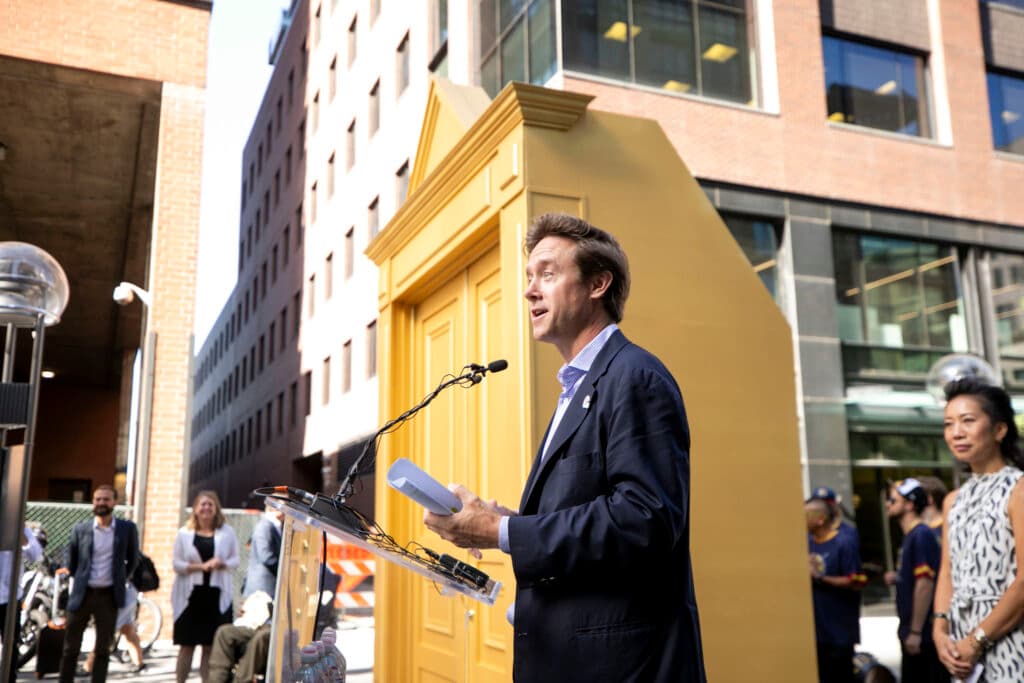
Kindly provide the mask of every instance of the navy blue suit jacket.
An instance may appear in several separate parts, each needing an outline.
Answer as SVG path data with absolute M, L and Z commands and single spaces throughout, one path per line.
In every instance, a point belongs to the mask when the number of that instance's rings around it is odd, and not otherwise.
M 85 596 L 92 564 L 93 532 L 93 519 L 75 525 L 72 530 L 70 539 L 68 568 L 74 580 L 67 607 L 70 612 L 80 609 Z M 112 587 L 115 603 L 119 608 L 125 606 L 126 598 L 126 582 L 136 568 L 139 558 L 139 540 L 136 526 L 132 521 L 116 519 L 113 553 L 113 583 Z
M 682 398 L 676 382 L 661 362 L 616 331 L 602 349 L 578 389 L 556 431 L 543 465 L 538 452 L 521 500 L 520 515 L 509 519 L 509 544 L 517 585 L 514 625 L 514 680 L 520 683 L 587 681 L 701 683 L 706 680 L 689 550 L 689 433 Z

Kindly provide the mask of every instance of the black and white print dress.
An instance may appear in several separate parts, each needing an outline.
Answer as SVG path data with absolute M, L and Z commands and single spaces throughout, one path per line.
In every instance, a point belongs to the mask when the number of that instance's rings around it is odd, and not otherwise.
M 949 514 L 948 537 L 953 595 L 949 610 L 951 635 L 957 640 L 969 635 L 991 611 L 1015 577 L 1017 566 L 1013 534 L 1007 510 L 1010 494 L 1024 471 L 1008 466 L 994 473 L 973 476 L 960 488 Z M 983 655 L 984 674 L 981 679 L 985 683 L 1021 683 L 1024 679 L 1024 630 L 1019 626 L 998 640 L 990 651 Z

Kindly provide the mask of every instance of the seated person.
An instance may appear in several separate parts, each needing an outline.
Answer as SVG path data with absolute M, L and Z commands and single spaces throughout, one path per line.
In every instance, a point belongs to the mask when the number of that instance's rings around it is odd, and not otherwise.
M 266 592 L 256 591 L 247 597 L 243 604 L 241 616 L 232 623 L 220 626 L 215 632 L 209 664 L 209 683 L 254 682 L 258 676 L 265 676 L 270 642 L 272 600 Z

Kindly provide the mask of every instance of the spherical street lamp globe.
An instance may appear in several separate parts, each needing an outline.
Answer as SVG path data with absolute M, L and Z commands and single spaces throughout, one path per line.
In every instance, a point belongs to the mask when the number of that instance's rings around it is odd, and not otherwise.
M 993 367 L 984 358 L 968 353 L 952 353 L 944 356 L 934 363 L 930 369 L 926 381 L 926 389 L 940 405 L 945 403 L 945 386 L 953 381 L 970 377 L 986 384 L 999 386 L 999 378 Z
M 57 324 L 69 300 L 69 286 L 67 278 L 61 266 L 50 254 L 36 246 L 21 242 L 8 241 L 0 243 L 0 322 L 26 326 L 33 325 L 41 315 L 46 326 Z

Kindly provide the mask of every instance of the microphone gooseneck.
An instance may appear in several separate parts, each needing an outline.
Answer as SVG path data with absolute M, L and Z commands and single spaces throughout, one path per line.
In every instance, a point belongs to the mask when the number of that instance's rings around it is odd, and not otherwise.
M 366 464 L 367 468 L 375 459 L 376 445 L 381 436 L 394 430 L 425 407 L 445 389 L 454 385 L 467 387 L 479 384 L 488 372 L 501 372 L 509 366 L 507 360 L 501 359 L 490 362 L 487 366 L 471 363 L 464 367 L 461 375 L 449 378 L 443 381 L 420 402 L 397 417 L 387 422 L 368 439 L 359 455 L 350 467 L 335 496 L 335 502 L 342 503 L 353 494 L 354 479 L 359 473 L 360 469 L 372 446 L 374 457 Z

